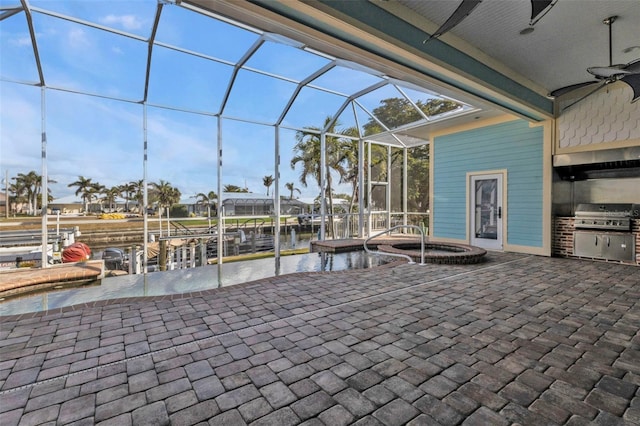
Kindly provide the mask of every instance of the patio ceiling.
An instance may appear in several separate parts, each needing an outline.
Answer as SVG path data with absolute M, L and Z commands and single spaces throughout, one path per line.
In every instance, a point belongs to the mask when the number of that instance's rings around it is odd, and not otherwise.
M 331 117 L 324 130 L 329 130 L 335 121 L 343 128 L 356 128 L 360 137 L 403 148 L 428 143 L 428 133 L 414 131 L 425 126 L 433 129 L 463 118 L 491 113 L 491 109 L 463 96 L 454 99 L 451 92 L 435 85 L 417 84 L 393 78 L 383 72 L 342 57 L 318 51 L 297 40 L 229 19 L 189 4 L 151 0 L 93 3 L 86 5 L 77 2 L 36 0 L 21 2 L 0 0 L 0 47 L 3 53 L 1 72 L 4 81 L 187 112 L 298 130 L 311 126 L 319 128 Z M 390 121 L 379 110 L 387 99 L 397 99 L 411 111 L 410 120 Z M 81 61 L 68 57 L 68 44 L 78 45 L 90 40 L 100 46 L 100 54 L 87 50 Z M 441 113 L 427 107 L 442 101 L 455 102 L 455 107 Z M 145 17 L 133 22 L 133 16 Z

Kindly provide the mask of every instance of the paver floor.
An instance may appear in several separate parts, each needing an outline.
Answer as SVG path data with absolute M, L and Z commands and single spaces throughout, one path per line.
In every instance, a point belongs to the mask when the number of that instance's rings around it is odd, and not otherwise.
M 617 264 L 498 253 L 489 253 L 487 262 L 477 265 L 395 265 L 361 271 L 290 275 L 184 296 L 128 299 L 40 313 L 0 318 L 0 424 L 202 425 L 437 425 L 640 424 L 640 268 Z

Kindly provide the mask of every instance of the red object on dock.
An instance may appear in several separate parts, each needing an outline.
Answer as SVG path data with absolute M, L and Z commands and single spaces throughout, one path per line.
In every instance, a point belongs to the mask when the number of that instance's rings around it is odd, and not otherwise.
M 68 246 L 63 250 L 62 255 L 62 259 L 63 263 L 77 262 L 81 262 L 90 259 L 91 254 L 91 250 L 87 244 L 81 242 L 77 242 Z

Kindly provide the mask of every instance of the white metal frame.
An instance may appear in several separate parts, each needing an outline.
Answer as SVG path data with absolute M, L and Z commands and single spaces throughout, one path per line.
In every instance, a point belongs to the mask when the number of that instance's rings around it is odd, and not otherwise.
M 35 85 L 41 87 L 42 169 L 42 236 L 43 252 L 46 253 L 47 233 L 47 194 L 48 186 L 45 90 L 55 90 L 142 105 L 143 151 L 142 167 L 144 187 L 143 191 L 145 240 L 143 248 L 145 264 L 143 270 L 147 271 L 147 255 L 148 217 L 146 209 L 148 202 L 148 183 L 147 168 L 148 156 L 147 121 L 147 107 L 149 106 L 209 116 L 217 120 L 217 182 L 218 194 L 222 194 L 223 146 L 222 119 L 249 121 L 225 115 L 225 109 L 236 78 L 240 70 L 244 69 L 278 79 L 292 81 L 281 76 L 245 67 L 246 63 L 266 41 L 296 43 L 277 35 L 268 33 L 199 8 L 188 3 L 158 1 L 150 37 L 144 37 L 33 6 L 25 0 L 17 7 L 0 9 L 0 21 L 21 12 L 25 13 L 38 74 L 39 82 Z M 134 99 L 112 97 L 50 85 L 46 83 L 39 52 L 37 39 L 32 17 L 33 12 L 39 13 L 143 42 L 148 45 L 148 50 L 143 99 Z M 171 49 L 182 53 L 233 66 L 233 71 L 218 112 L 197 111 L 155 104 L 148 101 L 148 92 L 152 54 L 155 46 Z M 211 57 L 157 41 L 155 37 L 164 7 L 181 7 L 237 26 L 259 34 L 258 40 L 247 50 L 239 61 L 234 63 Z M 388 85 L 394 86 L 402 96 L 410 102 L 422 118 L 422 122 L 413 125 L 421 125 L 426 122 L 437 121 L 443 117 L 427 117 L 399 86 L 404 85 L 411 87 L 409 83 L 401 82 L 374 72 L 382 80 L 350 95 L 338 94 L 346 98 L 335 113 L 332 120 L 320 134 L 322 156 L 321 161 L 321 237 L 325 236 L 325 191 L 327 182 L 326 169 L 326 138 L 328 130 L 349 105 L 353 108 L 356 124 L 360 128 L 355 111 L 357 106 L 383 128 L 383 134 L 391 135 L 394 144 L 404 149 L 403 194 L 404 225 L 407 221 L 407 184 L 407 144 L 382 123 L 358 101 L 360 97 Z M 275 195 L 276 199 L 275 220 L 278 229 L 280 220 L 279 201 L 280 131 L 285 117 L 305 86 L 330 92 L 326 89 L 313 85 L 313 81 L 337 66 L 343 66 L 362 71 L 362 67 L 334 57 L 332 61 L 300 81 L 275 123 L 250 122 L 274 127 L 275 177 Z M 369 139 L 361 134 L 358 139 L 359 189 L 359 221 L 358 236 L 371 233 L 371 181 L 370 177 L 371 157 L 371 143 L 365 143 Z M 366 193 L 368 198 L 366 210 L 364 204 L 364 175 L 365 145 L 369 168 Z M 218 202 L 218 233 L 224 233 L 224 210 Z M 390 223 L 390 169 L 387 173 L 387 222 Z M 279 263 L 280 240 L 278 235 L 275 239 L 276 258 Z M 466 104 L 460 103 L 465 113 L 476 109 Z M 13 83 L 29 85 L 35 84 L 21 81 L 3 80 Z M 222 239 L 218 237 L 218 253 L 222 253 Z M 386 154 L 390 157 L 390 144 Z M 366 217 L 367 229 L 363 228 Z M 223 263 L 220 256 L 217 263 Z M 43 267 L 48 262 L 42 261 Z M 390 161 L 386 161 L 389 169 Z M 404 131 L 409 127 L 403 126 Z

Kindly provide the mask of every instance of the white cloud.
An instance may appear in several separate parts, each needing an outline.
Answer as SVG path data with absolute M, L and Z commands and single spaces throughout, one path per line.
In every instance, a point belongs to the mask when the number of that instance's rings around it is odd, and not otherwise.
M 142 22 L 136 16 L 132 15 L 118 15 L 120 16 L 110 14 L 100 20 L 100 22 L 106 25 L 119 26 L 126 30 L 136 30 L 142 28 Z
M 82 48 L 89 47 L 91 44 L 87 35 L 85 31 L 81 28 L 75 28 L 67 33 L 67 37 L 69 45 L 74 48 Z
M 31 40 L 30 36 L 26 35 L 10 39 L 10 44 L 16 46 L 20 47 L 25 46 L 31 46 Z

